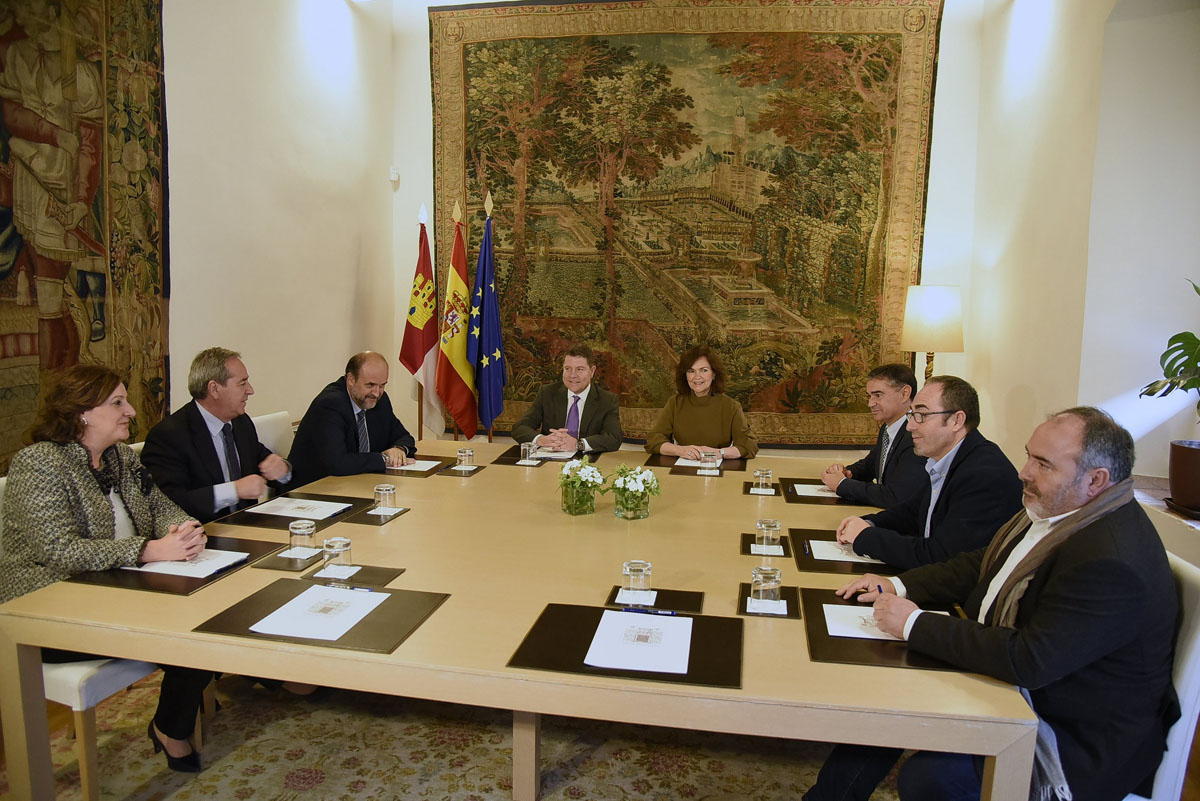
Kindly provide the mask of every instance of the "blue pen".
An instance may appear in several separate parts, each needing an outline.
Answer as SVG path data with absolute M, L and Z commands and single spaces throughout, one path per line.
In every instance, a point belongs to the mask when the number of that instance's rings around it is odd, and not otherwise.
M 631 607 L 625 607 L 620 611 L 642 614 L 647 614 L 667 616 L 675 616 L 678 614 L 673 611 Z
M 877 590 L 879 595 L 883 595 L 883 592 L 881 584 L 877 584 Z

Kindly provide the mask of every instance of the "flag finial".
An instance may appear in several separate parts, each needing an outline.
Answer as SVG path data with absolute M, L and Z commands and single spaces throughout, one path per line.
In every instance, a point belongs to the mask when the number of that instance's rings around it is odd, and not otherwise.
M 490 217 L 492 216 L 493 204 L 492 195 L 489 189 L 484 202 L 484 208 L 487 216 Z
M 428 220 L 428 215 L 426 207 L 423 202 L 420 207 L 418 215 L 418 219 L 419 223 L 424 224 Z
M 454 206 L 452 216 L 453 220 L 457 223 L 461 223 L 463 214 L 461 206 L 458 200 L 456 200 Z

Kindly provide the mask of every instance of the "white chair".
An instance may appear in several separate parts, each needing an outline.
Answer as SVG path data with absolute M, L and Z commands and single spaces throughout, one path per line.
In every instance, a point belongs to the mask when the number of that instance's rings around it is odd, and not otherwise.
M 1200 569 L 1170 553 L 1168 555 L 1177 584 L 1180 598 L 1180 624 L 1175 649 L 1173 680 L 1181 708 L 1181 716 L 1168 733 L 1167 750 L 1158 769 L 1152 790 L 1151 801 L 1176 801 L 1180 799 L 1200 706 Z M 1124 801 L 1141 801 L 1144 796 L 1129 794 Z
M 289 413 L 285 411 L 270 414 L 252 417 L 260 442 L 272 451 L 283 458 L 287 458 L 294 437 L 292 424 Z
M 72 708 L 82 795 L 87 801 L 96 801 L 100 798 L 97 752 L 95 707 L 102 701 L 157 670 L 156 664 L 126 659 L 102 659 L 43 665 L 43 676 L 46 698 Z

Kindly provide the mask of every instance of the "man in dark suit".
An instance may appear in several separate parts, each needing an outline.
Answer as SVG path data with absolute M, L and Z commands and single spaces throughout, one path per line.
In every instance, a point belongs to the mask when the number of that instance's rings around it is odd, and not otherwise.
M 291 467 L 259 441 L 254 423 L 245 412 L 247 398 L 255 393 L 239 353 L 220 347 L 212 347 L 196 355 L 189 369 L 188 388 L 193 400 L 159 423 L 148 433 L 140 460 L 148 467 L 155 482 L 172 501 L 202 523 L 255 502 L 266 490 L 269 482 L 277 488 L 290 482 Z
M 1178 608 L 1175 584 L 1161 540 L 1133 495 L 1134 444 L 1129 433 L 1098 408 L 1078 407 L 1054 415 L 1032 432 L 1022 473 L 1024 510 L 1002 526 L 987 547 L 901 574 L 895 580 L 871 574 L 846 584 L 838 594 L 874 604 L 874 618 L 880 630 L 907 640 L 911 649 L 1021 687 L 1040 721 L 1031 798 L 1118 801 L 1133 791 L 1148 797 L 1169 728 L 1180 715 L 1171 679 L 1173 642 Z M 981 756 L 920 752 L 907 762 L 898 776 L 901 800 L 979 799 L 983 765 Z M 866 799 L 899 757 L 900 749 L 838 745 L 804 800 Z M 921 613 L 918 603 L 961 603 L 968 618 Z
M 1021 484 L 1016 471 L 999 447 L 984 438 L 977 430 L 980 418 L 977 392 L 965 380 L 952 376 L 937 376 L 929 380 L 915 398 L 906 423 L 918 455 L 926 457 L 925 470 L 928 477 L 920 492 L 902 503 L 878 513 L 843 519 L 836 533 L 839 542 L 852 544 L 855 553 L 877 559 L 898 570 L 945 560 L 961 552 L 973 550 L 986 544 L 999 525 L 1021 509 Z
M 294 485 L 306 484 L 329 475 L 349 475 L 384 471 L 388 466 L 397 467 L 410 463 L 417 452 L 415 441 L 393 412 L 390 400 L 384 390 L 389 378 L 389 366 L 385 358 L 376 352 L 364 351 L 350 358 L 344 376 L 326 386 L 311 404 L 301 421 L 289 457 L 295 473 Z
M 618 450 L 623 440 L 617 395 L 592 384 L 596 370 L 595 355 L 588 346 L 577 344 L 568 349 L 563 357 L 562 382 L 542 385 L 532 406 L 513 427 L 512 436 L 519 443 L 532 441 L 539 446 L 558 451 L 606 452 Z
M 884 364 L 872 370 L 867 376 L 866 389 L 869 410 L 880 427 L 876 444 L 864 458 L 848 466 L 834 463 L 827 468 L 822 477 L 824 484 L 843 498 L 858 504 L 876 506 L 887 509 L 916 495 L 928 481 L 924 468 L 925 458 L 914 452 L 912 438 L 906 427 L 906 414 L 917 391 L 917 381 L 910 367 L 902 364 Z

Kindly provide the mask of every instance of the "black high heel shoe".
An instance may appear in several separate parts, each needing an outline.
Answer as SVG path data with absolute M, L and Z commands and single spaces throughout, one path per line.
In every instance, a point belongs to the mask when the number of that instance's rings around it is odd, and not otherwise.
M 164 746 L 155 733 L 153 719 L 148 725 L 147 733 L 156 754 L 164 751 L 168 767 L 175 772 L 196 773 L 201 771 L 199 755 L 195 750 L 182 757 L 175 757 L 166 752 Z

